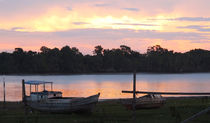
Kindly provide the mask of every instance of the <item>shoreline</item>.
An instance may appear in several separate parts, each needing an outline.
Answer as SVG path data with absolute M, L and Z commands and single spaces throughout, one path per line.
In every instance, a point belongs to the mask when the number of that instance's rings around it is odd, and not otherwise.
M 95 123 L 108 123 L 113 122 L 128 123 L 132 122 L 132 118 L 133 112 L 120 103 L 119 99 L 117 100 L 99 101 L 92 112 L 87 114 L 81 113 L 62 114 L 46 113 L 33 110 L 32 112 L 28 109 L 28 113 L 22 102 L 7 102 L 4 104 L 0 101 L 0 123 L 14 123 L 18 122 L 22 123 L 26 122 L 37 123 L 44 123 L 73 122 L 84 123 L 88 122 Z M 175 123 L 180 122 L 205 109 L 209 107 L 210 98 L 201 98 L 177 97 L 179 98 L 168 99 L 162 107 L 153 109 L 146 109 L 136 110 L 136 122 L 154 123 Z M 197 123 L 210 122 L 209 114 L 208 112 L 195 119 L 193 123 Z
M 208 96 L 184 96 L 170 97 L 162 97 L 165 98 L 167 100 L 175 100 L 190 99 L 200 99 L 209 98 L 210 100 L 210 95 Z M 99 102 L 104 102 L 117 101 L 117 102 L 121 100 L 128 99 L 133 99 L 131 98 L 111 98 L 107 99 L 99 99 Z M 6 101 L 6 103 L 22 103 L 21 99 L 20 101 Z M 0 103 L 4 103 L 1 99 Z
M 97 73 L 71 73 L 67 74 L 63 73 L 54 73 L 38 74 L 37 73 L 31 74 L 21 74 L 23 73 L 17 74 L 0 74 L 0 76 L 46 76 L 61 75 L 67 75 L 65 76 L 70 75 L 122 75 L 133 74 L 133 72 L 99 72 Z M 210 72 L 182 72 L 176 73 L 178 72 L 171 73 L 155 72 L 136 72 L 136 74 L 149 74 L 153 75 L 154 74 L 158 74 L 163 75 L 161 74 L 170 75 L 175 74 L 173 75 L 180 74 L 209 74 Z

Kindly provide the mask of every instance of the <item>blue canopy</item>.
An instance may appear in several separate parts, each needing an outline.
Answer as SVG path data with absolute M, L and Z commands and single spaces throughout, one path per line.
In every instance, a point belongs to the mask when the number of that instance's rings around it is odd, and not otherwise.
M 25 81 L 25 84 L 37 85 L 44 84 L 52 84 L 53 82 L 42 81 L 34 80 L 28 80 L 30 81 Z

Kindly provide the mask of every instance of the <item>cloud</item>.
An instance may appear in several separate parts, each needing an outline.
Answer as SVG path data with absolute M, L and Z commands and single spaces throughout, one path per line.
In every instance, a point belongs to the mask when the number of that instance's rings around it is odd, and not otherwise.
M 160 25 L 152 24 L 147 24 L 133 23 L 111 23 L 114 25 L 125 25 L 138 26 L 158 26 Z
M 84 22 L 73 22 L 74 25 L 83 25 L 88 24 L 90 23 Z
M 100 7 L 104 7 L 111 6 L 111 4 L 103 3 L 101 4 L 96 4 L 93 6 Z
M 137 8 L 121 8 L 124 10 L 132 11 L 137 12 L 140 10 Z
M 201 44 L 202 43 L 207 44 L 205 43 L 210 44 L 210 41 L 191 41 L 191 43 L 196 43 Z
M 210 21 L 210 17 L 181 17 L 177 18 L 172 18 L 158 19 L 147 19 L 150 20 L 162 20 L 175 21 L 190 21 L 194 22 L 205 21 Z
M 66 8 L 68 11 L 72 11 L 72 8 L 71 7 L 67 7 Z
M 16 31 L 21 30 L 26 28 L 20 27 L 14 27 L 10 30 L 12 31 Z
M 201 33 L 189 32 L 161 32 L 157 31 L 141 30 L 135 31 L 137 30 L 121 29 L 73 29 L 75 30 L 62 31 L 58 32 L 54 32 L 54 34 L 60 37 L 77 37 L 94 40 L 116 40 L 120 40 L 126 38 L 147 38 L 154 39 L 171 40 L 202 40 L 207 39 L 207 37 Z
M 185 32 L 166 32 L 138 30 L 120 29 L 73 29 L 73 30 L 54 32 L 20 32 L 14 31 L 0 30 L 0 45 L 4 44 L 7 49 L 0 48 L 0 50 L 7 50 L 12 49 L 16 47 L 21 47 L 27 50 L 39 50 L 41 46 L 47 46 L 51 48 L 57 47 L 59 48 L 65 46 L 65 45 L 74 46 L 80 49 L 83 53 L 87 54 L 91 54 L 94 46 L 101 44 L 105 48 L 116 48 L 120 46 L 118 45 L 124 44 L 142 52 L 144 52 L 148 46 L 152 46 L 156 44 L 159 44 L 164 47 L 178 51 L 184 51 L 189 50 L 195 48 L 202 48 L 209 49 L 210 44 L 208 45 L 204 43 L 198 43 L 198 41 L 202 42 L 203 41 L 207 41 L 210 39 L 201 33 Z
M 94 0 L 26 0 L 1 0 L 0 9 L 0 29 L 5 29 L 0 31 L 0 45 L 2 45 L 2 41 L 9 43 L 13 46 L 13 44 L 19 47 L 27 43 L 27 48 L 31 45 L 49 45 L 60 46 L 61 44 L 66 45 L 68 44 L 81 47 L 83 45 L 93 46 L 100 43 L 112 47 L 112 45 L 117 46 L 122 43 L 122 40 L 129 40 L 131 43 L 133 39 L 135 40 L 133 45 L 137 42 L 143 42 L 142 45 L 147 45 L 145 39 L 152 40 L 163 40 L 166 42 L 174 42 L 174 48 L 177 40 L 179 46 L 187 44 L 182 42 L 184 40 L 189 41 L 200 42 L 202 43 L 194 43 L 195 48 L 210 38 L 209 31 L 210 26 L 204 26 L 210 24 L 209 7 L 210 0 L 143 0 L 134 0 L 130 1 L 126 0 L 100 0 L 102 1 Z M 49 44 L 41 43 L 34 43 L 45 41 L 51 42 Z M 148 21 L 147 18 L 155 18 L 151 21 Z M 210 45 L 205 46 L 209 49 Z M 17 31 L 25 31 L 26 32 L 19 32 Z M 151 31 L 153 30 L 160 30 L 158 31 Z
M 47 39 L 55 39 L 56 36 L 58 40 L 59 39 L 69 39 L 74 38 L 92 40 L 109 40 L 111 41 L 116 40 L 120 40 L 126 38 L 134 38 L 145 39 L 145 38 L 149 39 L 153 39 L 172 40 L 192 40 L 196 41 L 205 40 L 209 40 L 203 33 L 189 32 L 161 32 L 157 31 L 141 30 L 135 31 L 137 30 L 121 29 L 93 29 L 89 28 L 91 29 L 74 29 L 65 31 L 53 32 L 18 32 L 14 31 L 0 30 L 0 38 L 5 37 L 3 38 L 10 37 L 15 37 L 13 38 L 19 37 L 37 39 L 42 38 L 43 40 Z
M 208 17 L 204 18 L 206 17 L 181 17 L 179 18 L 172 19 L 170 20 L 184 21 L 210 21 L 210 18 Z
M 190 29 L 194 29 L 201 32 L 210 32 L 210 26 L 206 26 L 196 25 L 188 25 L 190 26 L 186 26 L 176 27 L 179 28 L 183 28 Z

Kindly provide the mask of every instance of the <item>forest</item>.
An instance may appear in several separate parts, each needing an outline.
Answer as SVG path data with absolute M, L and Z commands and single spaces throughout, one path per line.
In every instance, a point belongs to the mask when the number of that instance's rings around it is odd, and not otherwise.
M 45 46 L 40 47 L 40 52 L 30 51 L 25 51 L 21 48 L 16 48 L 12 53 L 6 52 L 0 52 L 0 74 L 69 74 L 92 73 L 113 73 L 134 72 L 132 71 L 141 72 L 164 73 L 178 73 L 201 72 L 210 72 L 210 51 L 202 49 L 194 49 L 183 53 L 179 52 L 175 52 L 162 47 L 159 45 L 148 47 L 147 52 L 142 54 L 138 52 L 133 50 L 128 46 L 122 44 L 119 48 L 111 49 L 104 49 L 101 45 L 97 45 L 93 51 L 93 55 L 84 55 L 75 47 L 65 46 L 60 49 L 56 48 L 51 49 Z

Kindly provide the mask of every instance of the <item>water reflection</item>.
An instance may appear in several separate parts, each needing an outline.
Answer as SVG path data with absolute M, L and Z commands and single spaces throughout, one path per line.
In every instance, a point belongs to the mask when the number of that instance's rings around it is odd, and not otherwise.
M 68 75 L 34 76 L 5 76 L 6 82 L 6 101 L 16 101 L 21 100 L 21 79 L 30 80 L 35 80 L 54 81 L 54 90 L 61 91 L 63 92 L 63 96 L 87 96 L 95 94 L 99 92 L 101 93 L 100 99 L 111 98 L 123 98 L 132 97 L 132 94 L 122 94 L 121 91 L 124 90 L 132 90 L 132 74 L 118 74 L 114 75 Z M 210 86 L 210 73 L 203 73 L 201 74 L 137 74 L 137 90 L 148 91 L 157 91 L 190 92 L 210 92 L 209 86 Z M 0 90 L 0 100 L 3 100 L 3 84 L 1 81 Z M 45 87 L 50 90 L 50 85 Z M 29 86 L 27 86 L 27 92 L 29 92 Z M 0 76 L 0 80 L 2 80 L 3 76 Z M 42 91 L 42 86 L 38 89 Z

